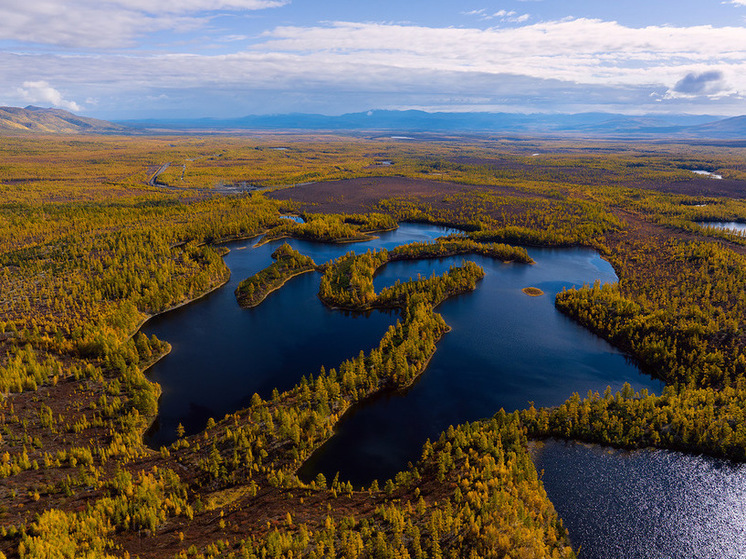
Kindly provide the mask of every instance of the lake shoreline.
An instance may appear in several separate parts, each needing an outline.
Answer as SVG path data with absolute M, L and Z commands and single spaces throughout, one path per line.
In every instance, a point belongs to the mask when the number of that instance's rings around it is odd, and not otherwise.
M 280 283 L 275 285 L 271 288 L 262 293 L 262 295 L 260 299 L 249 304 L 244 304 L 239 299 L 238 303 L 241 308 L 246 309 L 255 308 L 265 301 L 270 294 L 279 290 L 289 281 L 294 278 L 311 272 L 317 272 L 319 267 L 314 267 L 312 268 L 302 269 L 284 277 Z M 236 295 L 238 299 L 238 294 L 236 294 Z
M 332 427 L 333 431 L 330 435 L 322 440 L 310 451 L 308 456 L 303 460 L 294 473 L 302 480 L 304 476 L 300 473 L 311 458 L 317 452 L 331 439 L 337 435 L 336 428 L 345 418 L 348 414 L 352 412 L 358 407 L 368 402 L 389 394 L 404 393 L 418 382 L 425 373 L 437 350 L 437 345 L 447 333 L 451 332 L 452 328 L 446 324 L 445 328 L 435 341 L 435 346 L 433 350 L 426 360 L 419 366 L 420 370 L 405 384 L 400 386 L 394 387 L 384 385 L 380 387 L 375 391 L 354 402 L 349 402 L 339 410 L 334 412 L 337 418 Z

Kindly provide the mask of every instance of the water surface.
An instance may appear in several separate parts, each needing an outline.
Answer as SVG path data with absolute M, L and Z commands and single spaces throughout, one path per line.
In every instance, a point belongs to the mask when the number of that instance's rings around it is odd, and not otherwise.
M 746 555 L 746 465 L 711 458 L 657 450 L 646 450 L 630 452 L 577 443 L 550 440 L 543 443 L 534 443 L 534 460 L 550 499 L 569 531 L 574 550 L 580 548 L 579 559 L 743 559 Z
M 696 222 L 699 226 L 707 228 L 708 227 L 725 230 L 731 232 L 735 232 L 739 234 L 746 234 L 746 223 L 736 222 L 731 221 L 729 222 L 717 222 L 703 221 L 701 222 Z
M 486 275 L 474 292 L 448 300 L 437 309 L 453 329 L 441 341 L 427 371 L 408 392 L 382 395 L 354 408 L 341 422 L 338 433 L 307 464 L 303 474 L 311 478 L 321 470 L 330 480 L 336 472 L 357 484 L 391 476 L 418 458 L 424 439 L 436 437 L 449 425 L 493 415 L 501 406 L 507 410 L 561 403 L 574 392 L 603 391 L 608 384 L 616 391 L 627 380 L 637 389 L 661 390 L 659 383 L 639 373 L 635 365 L 609 345 L 556 311 L 553 296 L 567 286 L 617 281 L 612 268 L 593 251 L 580 249 L 529 249 L 537 265 L 504 264 L 485 257 L 468 257 L 484 267 Z M 318 301 L 318 273 L 297 277 L 254 309 L 240 310 L 232 293 L 239 282 L 272 263 L 270 255 L 280 241 L 252 249 L 253 241 L 232 243 L 225 260 L 233 275 L 227 285 L 199 301 L 151 320 L 142 330 L 172 343 L 173 351 L 148 372 L 163 388 L 158 422 L 147 440 L 153 447 L 173 441 L 179 422 L 192 434 L 202 429 L 208 417 L 219 418 L 246 405 L 254 391 L 267 398 L 274 387 L 281 391 L 296 384 L 302 375 L 316 374 L 320 366 L 335 367 L 345 359 L 375 346 L 398 314 L 375 312 L 366 316 L 329 310 Z M 549 442 L 535 457 L 548 493 L 569 529 L 576 548 L 582 546 L 581 559 L 706 557 L 728 559 L 746 556 L 746 471 L 723 462 L 666 452 L 612 453 L 593 447 Z M 321 263 L 352 250 L 358 252 L 436 238 L 451 232 L 439 227 L 403 224 L 400 229 L 361 244 L 331 245 L 292 240 L 289 244 Z M 390 263 L 375 278 L 376 289 L 419 274 L 441 273 L 460 258 Z M 520 291 L 526 286 L 540 287 L 546 294 L 532 299 Z

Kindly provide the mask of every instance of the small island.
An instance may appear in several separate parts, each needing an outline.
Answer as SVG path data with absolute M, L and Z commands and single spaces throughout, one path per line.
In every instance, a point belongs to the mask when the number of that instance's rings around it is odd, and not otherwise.
M 443 258 L 460 255 L 475 254 L 499 259 L 506 263 L 515 262 L 526 264 L 531 264 L 535 263 L 524 248 L 493 242 L 481 243 L 465 237 L 455 236 L 457 237 L 443 238 L 439 239 L 434 242 L 416 242 L 396 247 L 389 252 L 388 261 L 425 259 L 429 258 Z
M 272 292 L 280 288 L 290 279 L 297 276 L 317 269 L 315 262 L 310 258 L 293 249 L 288 243 L 284 243 L 272 253 L 271 257 L 275 260 L 273 264 L 241 282 L 235 290 L 237 301 L 242 308 L 251 308 L 258 305 Z
M 544 295 L 544 293 L 541 289 L 534 287 L 526 287 L 521 290 L 527 295 L 533 297 L 537 297 L 543 295 Z

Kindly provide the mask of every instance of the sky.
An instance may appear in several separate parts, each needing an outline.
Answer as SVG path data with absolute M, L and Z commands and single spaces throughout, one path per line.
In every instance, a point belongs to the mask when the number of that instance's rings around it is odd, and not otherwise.
M 253 114 L 314 113 L 333 115 L 377 109 L 468 112 L 676 114 L 746 115 L 746 0 L 503 0 L 23 0 L 0 0 L 0 105 L 57 107 L 91 117 L 110 119 L 237 117 Z

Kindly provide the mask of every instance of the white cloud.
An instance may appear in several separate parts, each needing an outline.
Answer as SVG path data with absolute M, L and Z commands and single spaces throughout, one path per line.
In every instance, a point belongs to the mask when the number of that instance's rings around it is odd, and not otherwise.
M 522 23 L 530 19 L 530 14 L 524 14 L 518 15 L 516 11 L 510 11 L 503 9 L 493 13 L 487 13 L 486 9 L 478 9 L 476 10 L 472 10 L 468 12 L 463 12 L 464 15 L 478 16 L 482 20 L 488 21 L 489 20 L 498 19 L 503 22 L 518 23 Z
M 438 29 L 421 27 L 339 22 L 326 27 L 304 28 L 278 28 L 266 35 L 266 41 L 255 47 L 256 52 L 284 53 L 302 58 L 304 67 L 326 77 L 335 84 L 352 79 L 338 74 L 337 69 L 351 72 L 358 87 L 369 81 L 368 87 L 417 87 L 418 79 L 423 89 L 479 94 L 495 90 L 497 81 L 506 84 L 506 96 L 515 99 L 521 95 L 521 77 L 534 82 L 537 103 L 545 103 L 552 94 L 568 100 L 573 96 L 582 96 L 582 88 L 601 87 L 611 99 L 618 98 L 619 103 L 636 103 L 639 97 L 655 92 L 669 100 L 693 95 L 674 91 L 677 85 L 688 76 L 715 72 L 720 77 L 696 94 L 714 101 L 738 97 L 746 88 L 746 32 L 743 27 L 715 28 L 711 26 L 682 27 L 652 26 L 638 29 L 600 20 L 570 19 L 506 29 Z M 606 102 L 586 96 L 589 104 Z M 432 76 L 440 76 L 444 79 L 438 82 Z
M 25 81 L 22 88 L 18 88 L 19 95 L 29 103 L 34 103 L 49 104 L 55 107 L 65 109 L 76 112 L 81 111 L 81 107 L 73 101 L 65 100 L 60 92 L 54 88 L 46 81 Z
M 541 23 L 514 28 L 470 29 L 451 28 L 441 29 L 420 27 L 339 22 L 329 26 L 312 28 L 280 27 L 267 34 L 264 42 L 254 47 L 256 51 L 310 53 L 309 59 L 319 58 L 356 59 L 363 72 L 366 64 L 380 64 L 391 67 L 463 72 L 507 73 L 593 84 L 664 84 L 671 87 L 688 72 L 703 65 L 714 65 L 714 69 L 728 73 L 728 68 L 746 63 L 746 29 L 739 27 L 717 28 L 702 26 L 684 28 L 664 27 L 629 28 L 614 22 L 580 19 L 566 21 Z
M 277 7 L 287 4 L 289 0 L 35 0 L 4 0 L 0 4 L 0 39 L 31 43 L 48 44 L 69 47 L 102 48 L 106 49 L 133 46 L 135 38 L 144 34 L 166 30 L 186 31 L 205 25 L 209 20 L 209 13 L 217 11 L 244 11 Z
M 247 51 L 210 56 L 190 54 L 65 56 L 0 53 L 0 80 L 6 84 L 46 80 L 77 98 L 93 97 L 100 100 L 99 111 L 114 99 L 139 99 L 145 104 L 166 94 L 172 106 L 190 99 L 203 115 L 218 94 L 236 106 L 256 106 L 258 112 L 334 107 L 358 110 L 390 105 L 440 106 L 454 99 L 472 99 L 481 106 L 560 107 L 591 108 L 628 106 L 632 111 L 656 104 L 677 110 L 728 105 L 727 112 L 739 111 L 741 92 L 746 94 L 746 28 L 712 26 L 630 28 L 615 22 L 575 19 L 506 28 L 496 27 L 488 29 L 436 28 L 387 24 L 338 22 L 316 27 L 278 27 L 253 40 Z

